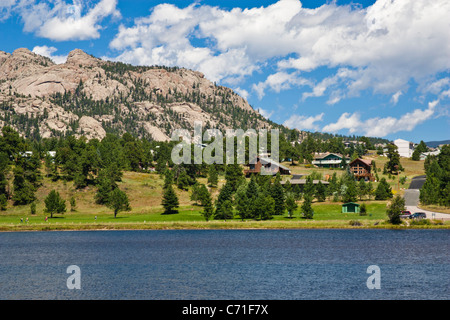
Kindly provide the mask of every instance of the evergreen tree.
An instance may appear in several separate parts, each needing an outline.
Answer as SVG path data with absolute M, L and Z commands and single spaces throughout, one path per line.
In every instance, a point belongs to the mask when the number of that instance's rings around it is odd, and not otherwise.
M 367 193 L 367 186 L 364 179 L 360 179 L 359 183 L 358 184 L 357 193 L 359 197 L 360 201 Z
M 257 199 L 256 197 L 255 206 L 257 214 L 256 218 L 262 220 L 266 220 L 271 219 L 274 214 L 275 214 L 276 208 L 275 200 L 270 196 L 264 193 L 259 193 Z
M 116 188 L 110 192 L 109 196 L 108 207 L 114 211 L 114 218 L 116 218 L 117 214 L 121 211 L 130 211 L 131 209 L 129 202 L 129 200 L 127 194 L 118 188 Z
M 355 180 L 353 176 L 349 174 L 346 174 L 343 178 L 343 183 L 346 187 L 345 190 L 342 195 L 342 200 L 344 203 L 351 202 L 355 202 L 357 199 L 357 188 Z
M 403 169 L 400 163 L 400 156 L 398 152 L 398 148 L 396 145 L 392 144 L 388 144 L 387 147 L 388 151 L 387 152 L 387 156 L 389 160 L 385 165 L 385 171 L 391 173 L 391 174 L 396 173 L 399 171 L 403 170 Z
M 185 170 L 182 170 L 178 176 L 177 179 L 177 187 L 182 190 L 188 190 L 189 185 L 190 183 L 189 178 Z
M 213 164 L 209 166 L 208 175 L 208 185 L 211 187 L 217 187 L 218 183 L 218 174 L 214 164 Z
M 225 178 L 227 182 L 228 183 L 229 183 L 233 192 L 235 192 L 241 182 L 246 180 L 245 179 L 243 174 L 242 167 L 238 164 L 228 164 L 226 168 Z
M 44 200 L 45 206 L 44 212 L 49 213 L 50 213 L 51 217 L 52 218 L 53 218 L 53 214 L 57 213 L 61 214 L 65 212 L 66 212 L 66 208 L 65 201 L 61 198 L 60 194 L 56 190 L 52 190 Z
M 312 219 L 313 217 L 313 210 L 311 205 L 312 203 L 312 196 L 306 193 L 305 193 L 303 198 L 304 198 L 303 204 L 302 204 L 301 208 L 304 218 L 308 219 Z
M 208 221 L 213 217 L 214 213 L 214 209 L 212 201 L 211 195 L 208 190 L 207 193 L 205 196 L 204 202 L 204 206 L 202 212 L 202 214 L 206 221 Z
M 386 180 L 385 178 L 382 178 L 376 190 L 375 191 L 375 200 L 386 200 L 393 197 L 392 190 L 389 184 Z
M 319 181 L 315 189 L 316 189 L 315 196 L 319 202 L 324 202 L 326 199 L 326 187 L 322 183 L 319 179 Z
M 24 205 L 29 204 L 35 200 L 35 190 L 32 184 L 25 179 L 23 168 L 19 166 L 14 168 L 14 182 L 13 180 L 14 193 L 11 199 L 14 201 L 14 205 Z
M 295 197 L 293 193 L 287 193 L 286 200 L 286 208 L 288 212 L 289 218 L 292 218 L 295 210 L 299 207 L 298 206 L 295 200 Z
M 279 172 L 277 175 L 270 191 L 270 195 L 273 199 L 275 202 L 275 210 L 274 214 L 276 215 L 280 215 L 284 214 L 286 206 L 285 205 L 285 194 L 283 186 L 281 184 L 281 178 Z
M 165 169 L 164 174 L 164 189 L 168 188 L 169 186 L 173 184 L 173 174 L 171 170 L 167 169 Z
M 179 201 L 177 196 L 172 186 L 173 185 L 169 185 L 164 191 L 163 195 L 162 204 L 164 208 L 164 214 L 171 214 L 178 213 Z
M 5 211 L 7 208 L 7 198 L 5 194 L 0 194 L 0 209 L 1 211 Z
M 243 220 L 248 218 L 251 217 L 250 211 L 249 210 L 250 202 L 247 196 L 247 188 L 248 186 L 244 184 L 241 184 L 236 192 L 235 197 L 235 205 L 237 213 L 243 221 Z
M 389 205 L 387 209 L 387 213 L 389 220 L 390 223 L 394 224 L 398 224 L 402 223 L 400 218 L 401 212 L 405 210 L 405 202 L 404 198 L 398 195 L 392 200 L 392 201 L 390 205 Z
M 94 197 L 96 203 L 99 204 L 106 205 L 109 203 L 110 197 L 111 192 L 118 187 L 116 183 L 113 178 L 109 174 L 108 169 L 104 169 L 100 171 L 98 176 L 96 185 L 97 185 L 97 191 Z
M 220 191 L 220 192 L 217 199 L 216 204 L 215 218 L 218 219 L 224 219 L 226 213 L 222 211 L 222 206 L 224 202 L 228 200 L 231 201 L 233 200 L 233 191 L 231 183 L 227 181 Z

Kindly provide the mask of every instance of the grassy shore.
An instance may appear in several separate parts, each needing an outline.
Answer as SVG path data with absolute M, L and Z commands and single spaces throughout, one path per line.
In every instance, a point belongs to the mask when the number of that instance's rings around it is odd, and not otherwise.
M 314 219 L 303 219 L 297 210 L 291 219 L 287 215 L 275 216 L 270 220 L 259 221 L 255 220 L 247 220 L 243 221 L 237 218 L 225 221 L 221 220 L 215 220 L 205 221 L 201 215 L 201 208 L 194 206 L 182 207 L 178 214 L 164 215 L 159 210 L 143 213 L 121 213 L 116 219 L 111 212 L 100 212 L 96 214 L 77 212 L 69 212 L 63 215 L 57 215 L 53 218 L 49 218 L 45 222 L 45 214 L 30 215 L 2 214 L 0 218 L 0 231 L 40 231 L 63 230 L 147 230 L 184 229 L 334 229 L 348 229 L 352 228 L 365 229 L 373 229 L 386 228 L 390 229 L 407 228 L 423 228 L 450 229 L 450 221 L 443 222 L 439 221 L 415 225 L 405 221 L 400 225 L 392 225 L 388 223 L 385 211 L 386 203 L 381 201 L 377 202 L 373 201 L 367 203 L 368 214 L 364 216 L 354 213 L 340 213 L 341 206 L 339 203 L 314 203 L 313 207 L 315 211 Z
M 388 201 L 376 201 L 365 199 L 359 203 L 365 203 L 367 208 L 367 215 L 361 216 L 355 213 L 341 213 L 341 202 L 313 202 L 314 219 L 308 220 L 302 218 L 298 208 L 291 220 L 287 215 L 275 216 L 271 220 L 263 221 L 250 220 L 242 221 L 238 218 L 226 221 L 213 220 L 206 222 L 201 214 L 202 208 L 193 204 L 190 200 L 190 192 L 175 188 L 180 204 L 179 214 L 166 215 L 162 214 L 163 210 L 161 205 L 163 181 L 159 175 L 150 173 L 124 172 L 124 176 L 119 186 L 129 197 L 132 210 L 128 212 L 120 212 L 116 219 L 111 210 L 104 206 L 95 204 L 94 199 L 96 188 L 91 185 L 81 191 L 74 188 L 73 183 L 61 181 L 54 182 L 44 176 L 41 187 L 36 191 L 36 214 L 30 214 L 30 206 L 14 206 L 10 201 L 7 210 L 0 212 L 0 231 L 74 230 L 170 229 L 261 229 L 356 228 L 450 228 L 450 221 L 415 225 L 406 220 L 401 226 L 394 226 L 387 223 L 386 206 Z M 66 202 L 69 211 L 62 215 L 56 215 L 45 222 L 44 199 L 52 189 L 59 192 L 64 200 L 69 200 L 72 196 L 76 201 L 76 211 L 70 211 L 70 204 Z M 408 182 L 414 176 L 423 174 L 423 161 L 418 162 L 402 158 L 402 164 L 405 168 L 404 175 L 408 177 Z M 314 171 L 321 173 L 324 177 L 336 172 L 340 175 L 343 171 L 339 170 L 308 168 L 304 165 L 290 166 L 290 163 L 285 163 L 296 173 L 308 174 Z M 222 175 L 219 180 L 219 187 L 211 189 L 212 196 L 216 198 L 221 186 L 226 182 Z M 386 161 L 386 157 L 374 156 L 378 168 L 382 168 Z M 402 188 L 397 189 L 397 179 L 392 177 L 388 180 L 392 185 L 395 192 L 403 193 Z M 206 178 L 200 178 L 199 182 L 206 183 Z

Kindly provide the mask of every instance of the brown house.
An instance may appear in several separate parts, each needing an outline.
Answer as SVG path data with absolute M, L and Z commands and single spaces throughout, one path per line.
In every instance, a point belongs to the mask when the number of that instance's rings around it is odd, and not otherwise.
M 257 157 L 256 163 L 251 163 L 247 165 L 248 169 L 244 170 L 244 173 L 247 177 L 254 173 L 261 174 L 262 169 L 265 174 L 277 175 L 278 171 L 281 175 L 290 175 L 291 173 L 290 169 L 271 159 L 263 157 Z M 254 162 L 256 161 L 251 161 Z
M 351 173 L 355 176 L 357 180 L 363 179 L 367 180 L 374 181 L 374 177 L 372 173 L 371 172 L 371 167 L 372 163 L 370 160 L 366 160 L 358 158 L 354 160 L 349 164 L 349 169 Z

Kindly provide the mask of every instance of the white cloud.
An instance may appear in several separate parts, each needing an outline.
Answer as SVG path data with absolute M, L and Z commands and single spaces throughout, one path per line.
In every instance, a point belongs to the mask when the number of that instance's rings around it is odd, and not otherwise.
M 321 113 L 315 116 L 311 116 L 307 117 L 302 115 L 292 115 L 289 119 L 284 122 L 284 125 L 292 129 L 296 128 L 300 130 L 313 130 L 317 131 L 320 127 L 315 123 L 323 120 L 324 113 Z
M 265 90 L 268 86 L 274 91 L 278 93 L 283 90 L 288 90 L 294 86 L 298 86 L 311 85 L 310 81 L 301 77 L 299 77 L 297 73 L 291 73 L 291 74 L 284 72 L 277 72 L 277 73 L 269 75 L 264 82 L 260 82 L 253 85 L 253 90 L 257 92 L 259 99 L 262 99 L 265 94 Z
M 81 0 L 74 0 L 71 5 L 63 1 L 57 0 L 55 1 L 44 1 L 40 2 L 30 1 L 22 1 L 15 6 L 14 10 L 20 14 L 24 23 L 24 31 L 36 33 L 37 36 L 57 41 L 99 39 L 100 35 L 99 31 L 103 28 L 100 24 L 106 17 L 111 16 L 116 18 L 120 17 L 120 13 L 116 8 L 117 4 L 117 0 L 101 0 L 92 7 L 86 7 Z
M 403 94 L 401 90 L 397 91 L 394 95 L 392 95 L 391 99 L 391 103 L 395 105 L 397 104 L 399 99 L 402 94 Z
M 260 108 L 259 107 L 258 111 L 264 118 L 268 119 L 273 115 L 274 111 L 270 111 L 270 112 L 264 109 Z
M 54 62 L 57 64 L 61 64 L 66 62 L 67 58 L 67 55 L 54 55 L 52 54 L 58 50 L 54 47 L 50 47 L 43 45 L 45 46 L 35 46 L 32 51 L 33 52 L 39 55 L 41 55 L 49 58 Z
M 337 122 L 329 124 L 323 127 L 321 131 L 335 133 L 346 128 L 350 134 L 358 132 L 368 136 L 384 137 L 384 136 L 401 131 L 411 131 L 418 125 L 430 119 L 435 113 L 439 100 L 435 100 L 428 103 L 428 108 L 424 110 L 416 109 L 403 115 L 399 118 L 390 117 L 380 118 L 378 117 L 365 120 L 361 120 L 360 113 L 357 112 L 352 114 L 348 113 L 343 113 L 340 117 Z
M 240 96 L 246 100 L 248 100 L 248 98 L 250 95 L 248 91 L 244 89 L 242 89 L 239 87 L 235 88 L 234 87 L 234 91 L 238 93 Z
M 303 98 L 318 97 L 329 94 L 328 104 L 333 104 L 344 98 L 358 95 L 365 90 L 392 96 L 401 90 L 404 94 L 410 80 L 422 83 L 431 76 L 450 69 L 450 55 L 448 19 L 450 15 L 450 3 L 446 0 L 418 0 L 402 1 L 378 0 L 374 5 L 364 8 L 347 5 L 338 5 L 333 1 L 314 9 L 303 8 L 299 0 L 281 0 L 269 6 L 246 9 L 235 8 L 229 10 L 196 3 L 182 9 L 170 4 L 162 4 L 154 7 L 149 16 L 137 19 L 131 27 L 121 26 L 110 47 L 118 51 L 116 59 L 135 64 L 156 64 L 177 65 L 200 70 L 213 81 L 230 81 L 236 84 L 240 80 L 265 67 L 266 63 L 279 67 L 274 75 L 291 74 L 298 79 L 305 78 L 304 74 L 292 73 L 292 69 L 308 73 L 320 67 L 338 70 L 335 75 L 325 77 Z M 277 92 L 285 89 L 285 85 L 296 85 L 291 81 L 270 84 L 262 82 L 254 85 L 254 89 L 260 97 L 264 96 L 264 90 L 269 87 Z M 345 69 L 347 74 L 338 74 Z
M 0 22 L 1 22 L 9 18 L 11 10 L 11 8 L 15 5 L 16 1 L 17 0 L 0 0 Z

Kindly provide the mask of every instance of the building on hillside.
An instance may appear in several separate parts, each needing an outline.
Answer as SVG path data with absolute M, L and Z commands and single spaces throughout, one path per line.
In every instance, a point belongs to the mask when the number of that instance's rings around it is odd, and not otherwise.
M 279 182 L 283 185 L 284 185 L 289 181 L 292 186 L 294 185 L 298 185 L 300 186 L 300 190 L 304 190 L 303 189 L 307 182 L 307 179 L 293 178 L 289 180 L 280 181 L 282 182 Z M 316 185 L 320 182 L 319 181 L 324 185 L 326 186 L 330 185 L 328 181 L 320 180 L 313 180 L 313 184 Z
M 258 156 L 255 161 L 251 161 L 248 165 L 248 169 L 244 170 L 244 174 L 248 177 L 252 174 L 256 174 L 275 175 L 278 173 L 282 175 L 290 175 L 291 173 L 290 169 L 271 159 L 270 158 Z
M 436 156 L 440 154 L 440 150 L 438 148 L 436 151 L 432 151 L 426 152 L 420 154 L 420 160 L 425 160 L 427 156 Z
M 359 158 L 358 158 L 349 163 L 349 170 L 355 177 L 358 181 L 362 179 L 367 180 L 373 181 L 375 180 L 373 175 L 371 172 L 372 161 L 370 160 L 366 160 Z
M 344 156 L 338 153 L 332 153 L 326 152 L 328 153 L 317 153 L 314 155 L 314 159 L 312 162 L 313 165 L 320 168 L 341 168 L 342 166 L 342 160 Z M 346 157 L 345 158 L 347 163 L 348 163 L 350 159 Z
M 398 148 L 398 152 L 401 157 L 411 158 L 412 154 L 414 150 L 414 143 L 401 139 L 396 139 L 395 141 L 394 139 L 394 143 Z

